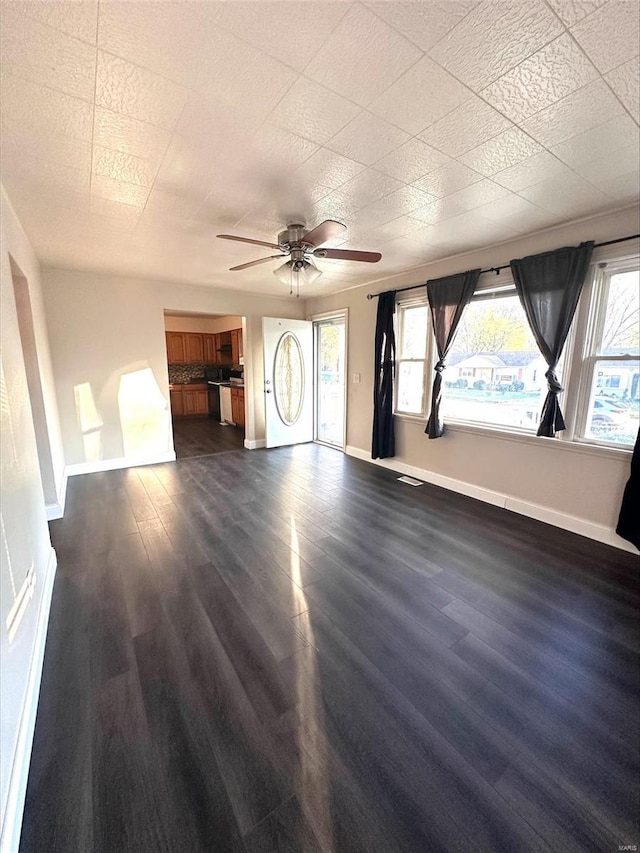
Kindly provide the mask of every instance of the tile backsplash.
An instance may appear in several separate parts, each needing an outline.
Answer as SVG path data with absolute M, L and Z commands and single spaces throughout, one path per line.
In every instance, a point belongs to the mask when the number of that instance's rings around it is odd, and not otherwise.
M 178 384 L 187 383 L 193 380 L 200 378 L 205 381 L 204 377 L 205 363 L 191 363 L 187 364 L 168 364 L 169 384 Z

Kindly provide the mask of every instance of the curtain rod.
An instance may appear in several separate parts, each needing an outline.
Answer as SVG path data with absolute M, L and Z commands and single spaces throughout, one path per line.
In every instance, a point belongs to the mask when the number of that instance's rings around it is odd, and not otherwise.
M 594 244 L 594 248 L 598 248 L 637 239 L 640 239 L 640 234 L 636 234 Z M 510 264 L 506 264 L 501 266 L 485 269 L 481 269 L 480 274 L 495 272 L 498 276 L 501 270 L 510 268 Z M 426 282 L 416 285 L 399 288 L 394 292 L 398 293 L 415 289 L 426 286 Z M 390 291 L 383 291 L 381 292 L 367 294 L 367 299 L 370 300 L 381 295 L 382 293 Z

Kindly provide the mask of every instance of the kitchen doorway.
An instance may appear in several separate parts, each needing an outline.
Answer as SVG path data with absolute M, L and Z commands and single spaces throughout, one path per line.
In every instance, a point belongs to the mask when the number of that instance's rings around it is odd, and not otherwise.
M 245 412 L 244 341 L 246 325 L 245 318 L 237 315 L 218 315 L 190 314 L 174 311 L 165 311 L 164 315 L 172 427 L 176 459 L 183 459 L 244 449 L 246 416 Z
M 346 423 L 347 317 L 346 310 L 338 313 L 314 319 L 315 407 L 315 441 L 344 450 L 346 442 Z

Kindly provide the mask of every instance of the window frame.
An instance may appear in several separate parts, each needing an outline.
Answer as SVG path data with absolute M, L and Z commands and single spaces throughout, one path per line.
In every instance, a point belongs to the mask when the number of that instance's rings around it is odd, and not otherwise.
M 633 448 L 626 444 L 598 439 L 587 434 L 593 381 L 597 362 L 629 361 L 629 355 L 607 356 L 599 354 L 596 349 L 596 342 L 600 339 L 606 319 L 608 292 L 610 279 L 617 273 L 640 269 L 640 260 L 637 251 L 620 256 L 620 252 L 610 259 L 599 258 L 592 262 L 591 268 L 574 321 L 576 332 L 571 361 L 571 373 L 576 379 L 571 383 L 570 396 L 571 410 L 566 435 L 561 435 L 561 440 L 631 453 Z
M 516 441 L 539 446 L 545 443 L 549 447 L 611 458 L 629 458 L 634 450 L 631 446 L 584 437 L 592 379 L 585 366 L 585 350 L 593 341 L 593 325 L 597 312 L 604 316 L 602 302 L 598 305 L 603 269 L 609 275 L 640 267 L 640 240 L 596 248 L 587 277 L 564 349 L 562 382 L 564 390 L 560 398 L 567 428 L 554 438 L 538 436 L 528 429 L 480 422 L 446 419 L 447 428 L 454 432 L 465 432 Z M 428 321 L 424 375 L 423 412 L 418 414 L 397 411 L 397 380 L 394 392 L 394 416 L 406 421 L 424 423 L 429 413 L 429 379 L 437 359 L 435 341 L 430 321 Z M 496 298 L 501 295 L 508 295 L 515 286 L 510 272 L 500 274 L 500 282 L 494 277 L 480 282 L 472 300 Z M 417 304 L 428 305 L 426 294 L 410 299 L 398 299 L 396 305 L 396 340 L 400 342 L 400 312 L 403 307 Z M 625 357 L 594 357 L 593 362 L 604 360 L 620 360 Z M 396 365 L 397 370 L 401 360 L 397 354 Z
M 401 300 L 397 300 L 395 314 L 396 353 L 393 410 L 394 416 L 416 420 L 422 420 L 426 418 L 427 400 L 428 391 L 427 384 L 431 359 L 430 350 L 430 342 L 433 336 L 430 319 L 429 307 L 427 298 L 425 294 Z M 400 367 L 403 362 L 413 363 L 422 362 L 423 368 L 422 412 L 410 412 L 398 410 L 398 398 Z M 404 326 L 404 310 L 424 306 L 427 310 L 427 328 L 425 338 L 425 353 L 422 359 L 402 358 L 402 349 Z

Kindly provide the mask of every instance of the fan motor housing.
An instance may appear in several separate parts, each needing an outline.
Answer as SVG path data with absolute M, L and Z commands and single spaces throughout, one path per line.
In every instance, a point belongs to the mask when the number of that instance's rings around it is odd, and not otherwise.
M 306 232 L 306 226 L 303 224 L 294 222 L 288 224 L 286 229 L 279 233 L 278 238 L 278 244 L 281 246 L 292 246 L 299 243 Z

